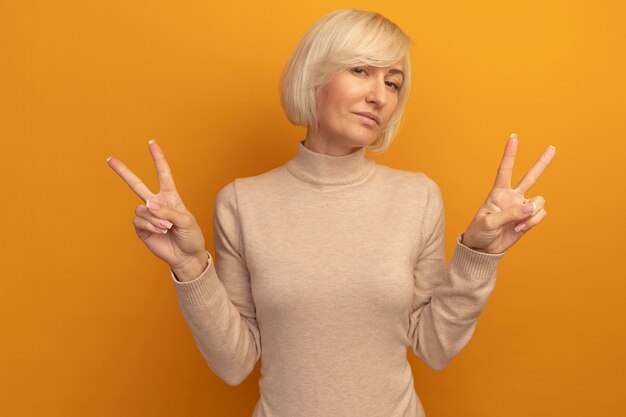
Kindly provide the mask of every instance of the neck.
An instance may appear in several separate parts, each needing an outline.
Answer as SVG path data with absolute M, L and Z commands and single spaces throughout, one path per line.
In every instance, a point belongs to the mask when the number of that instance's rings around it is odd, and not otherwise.
M 365 157 L 365 147 L 356 148 L 356 150 L 349 154 L 338 156 L 330 155 L 313 151 L 304 146 L 304 140 L 298 143 L 298 149 L 296 157 L 287 163 L 287 168 L 294 176 L 303 181 L 317 185 L 326 186 L 343 185 L 357 183 L 366 179 L 373 171 L 375 163 L 370 159 Z
M 333 141 L 325 140 L 318 134 L 309 129 L 303 143 L 306 148 L 316 153 L 334 156 L 344 156 L 352 153 L 363 147 L 361 146 L 351 146 L 348 144 L 337 143 L 337 141 Z

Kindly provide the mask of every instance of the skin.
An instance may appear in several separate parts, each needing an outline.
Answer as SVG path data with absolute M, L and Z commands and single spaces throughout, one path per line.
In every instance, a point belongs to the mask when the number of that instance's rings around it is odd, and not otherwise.
M 334 76 L 320 91 L 318 98 L 318 127 L 307 131 L 304 145 L 312 151 L 334 156 L 346 155 L 374 142 L 383 131 L 397 107 L 398 95 L 397 87 L 401 88 L 402 75 L 397 72 L 402 70 L 402 63 L 398 62 L 392 66 L 380 68 L 366 67 L 344 71 Z M 138 177 L 117 158 L 109 157 L 106 162 L 145 203 L 136 207 L 133 222 L 137 235 L 153 254 L 167 263 L 180 281 L 190 281 L 198 277 L 207 266 L 208 257 L 202 232 L 194 216 L 185 206 L 177 190 L 169 167 L 162 150 L 156 142 L 150 140 L 149 149 L 156 167 L 160 188 L 157 194 L 151 192 Z M 511 188 L 511 177 L 518 145 L 517 134 L 512 134 L 506 144 L 494 184 L 486 199 L 463 234 L 462 243 L 475 250 L 487 253 L 502 253 L 511 247 L 529 230 L 541 222 L 547 214 L 544 208 L 545 200 L 542 196 L 528 198 L 524 195 L 536 182 L 555 155 L 556 148 L 549 146 L 515 188 Z M 374 125 L 356 114 L 368 112 L 378 117 L 381 122 Z
M 544 210 L 545 198 L 541 196 L 528 198 L 524 195 L 537 181 L 549 164 L 556 153 L 556 147 L 548 146 L 534 165 L 525 175 L 515 188 L 511 188 L 511 178 L 518 145 L 518 136 L 514 132 L 509 138 L 505 147 L 504 154 L 499 166 L 494 184 L 482 206 L 478 210 L 463 236 L 461 243 L 476 250 L 488 253 L 500 253 L 504 252 L 520 239 L 522 235 L 542 221 L 548 213 Z
M 329 80 L 319 91 L 317 105 L 318 127 L 308 129 L 304 144 L 307 148 L 319 153 L 336 156 L 346 155 L 374 142 L 380 137 L 397 107 L 399 90 L 402 85 L 403 77 L 402 73 L 403 67 L 402 60 L 391 66 L 379 68 L 375 67 L 359 67 L 340 72 Z M 363 120 L 357 113 L 369 113 L 378 117 L 380 122 L 372 126 Z
M 180 281 L 189 281 L 198 276 L 206 267 L 208 260 L 208 255 L 205 249 L 205 241 L 201 230 L 195 218 L 183 203 L 182 199 L 178 193 L 169 167 L 160 146 L 154 141 L 149 141 L 149 150 L 156 167 L 160 188 L 157 194 L 152 193 L 139 178 L 118 159 L 113 157 L 108 158 L 108 164 L 137 195 L 146 203 L 136 206 L 133 222 L 137 235 L 153 254 L 167 263 Z

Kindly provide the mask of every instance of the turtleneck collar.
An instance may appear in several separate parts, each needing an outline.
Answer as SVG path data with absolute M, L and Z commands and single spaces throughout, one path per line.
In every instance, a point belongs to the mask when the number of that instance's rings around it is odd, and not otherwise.
M 365 152 L 366 148 L 362 147 L 355 151 L 347 155 L 341 156 L 333 156 L 314 152 L 305 147 L 303 140 L 298 143 L 297 155 L 286 164 L 288 170 L 300 180 L 311 183 L 321 185 L 342 185 L 357 182 L 368 176 L 372 171 L 375 165 L 374 161 L 365 157 Z

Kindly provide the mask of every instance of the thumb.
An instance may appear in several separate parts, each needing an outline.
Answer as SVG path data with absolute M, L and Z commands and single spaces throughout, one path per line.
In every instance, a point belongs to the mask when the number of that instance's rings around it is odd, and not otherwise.
M 534 202 L 523 205 L 511 207 L 498 213 L 493 213 L 494 218 L 493 224 L 498 228 L 499 228 L 506 224 L 524 219 L 531 216 L 536 210 L 536 206 Z
M 180 228 L 185 228 L 190 226 L 194 222 L 187 213 L 182 212 L 178 211 L 171 207 L 165 205 L 155 200 L 147 200 L 146 206 L 151 214 L 156 217 L 163 220 L 168 220 L 174 225 Z

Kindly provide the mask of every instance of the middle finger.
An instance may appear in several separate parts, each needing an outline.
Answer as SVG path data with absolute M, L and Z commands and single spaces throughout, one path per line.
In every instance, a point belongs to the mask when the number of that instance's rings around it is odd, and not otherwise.
M 527 173 L 519 183 L 515 189 L 522 193 L 524 193 L 534 185 L 540 176 L 547 167 L 554 156 L 556 152 L 556 148 L 550 145 L 543 153 L 540 158 Z

